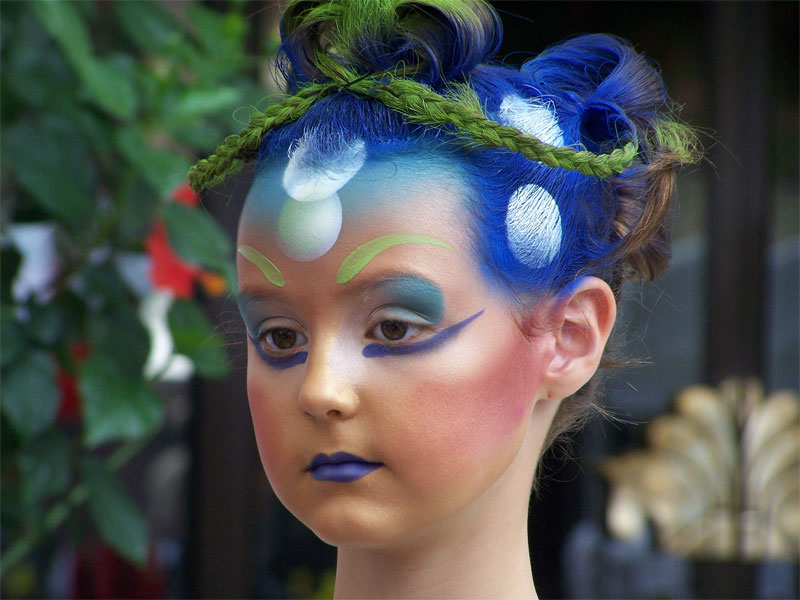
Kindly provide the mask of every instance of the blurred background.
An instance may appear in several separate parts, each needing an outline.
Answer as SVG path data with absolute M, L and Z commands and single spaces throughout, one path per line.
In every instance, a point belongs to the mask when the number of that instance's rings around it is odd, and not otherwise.
M 3 597 L 164 598 L 198 597 L 326 598 L 332 593 L 335 553 L 286 513 L 267 485 L 255 447 L 246 399 L 244 334 L 233 302 L 232 239 L 250 175 L 249 169 L 198 199 L 186 185 L 186 171 L 280 92 L 272 79 L 271 58 L 278 43 L 278 4 L 247 1 L 1 2 L 0 8 L 2 316 L 0 565 Z M 657 283 L 626 288 L 615 343 L 637 365 L 607 374 L 602 403 L 621 420 L 596 419 L 546 456 L 540 492 L 531 505 L 530 537 L 534 577 L 541 598 L 797 597 L 800 502 L 797 400 L 799 371 L 798 4 L 794 2 L 575 2 L 494 2 L 506 26 L 500 59 L 515 65 L 569 35 L 599 31 L 623 36 L 658 63 L 673 99 L 683 105 L 682 118 L 700 129 L 707 159 L 681 175 L 674 217 L 674 256 L 671 271 Z

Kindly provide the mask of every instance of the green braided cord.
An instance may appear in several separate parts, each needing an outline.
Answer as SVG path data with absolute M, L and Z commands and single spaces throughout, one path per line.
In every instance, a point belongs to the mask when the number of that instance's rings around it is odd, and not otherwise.
M 406 79 L 396 79 L 385 85 L 372 87 L 365 80 L 352 84 L 350 88 L 366 96 L 374 97 L 388 107 L 402 114 L 412 121 L 435 126 L 452 125 L 456 127 L 455 134 L 473 144 L 488 147 L 503 147 L 551 167 L 557 167 L 603 178 L 619 173 L 632 164 L 638 150 L 635 144 L 629 141 L 623 149 L 616 149 L 609 154 L 598 155 L 587 151 L 578 151 L 572 148 L 553 146 L 523 133 L 512 127 L 501 125 L 488 119 L 482 114 L 433 92 L 418 82 Z
M 321 84 L 312 84 L 304 88 L 297 94 L 287 97 L 281 102 L 270 106 L 262 113 L 258 113 L 253 116 L 249 125 L 238 134 L 226 137 L 213 154 L 197 163 L 189 170 L 188 177 L 191 188 L 197 192 L 207 187 L 213 187 L 240 170 L 246 160 L 258 149 L 261 139 L 268 131 L 297 120 L 304 114 L 319 100 L 337 86 L 333 82 Z
M 639 149 L 632 141 L 608 154 L 598 154 L 547 144 L 512 127 L 501 125 L 487 118 L 480 109 L 480 103 L 470 96 L 467 86 L 458 87 L 455 91 L 467 96 L 461 104 L 438 94 L 417 81 L 397 77 L 390 73 L 381 73 L 367 77 L 359 77 L 326 55 L 317 55 L 317 65 L 321 72 L 333 80 L 327 83 L 308 84 L 298 92 L 253 117 L 249 126 L 237 135 L 228 136 L 211 156 L 198 162 L 189 172 L 189 184 L 196 191 L 219 184 L 228 176 L 239 171 L 245 161 L 258 147 L 262 138 L 268 131 L 298 119 L 318 101 L 334 90 L 344 90 L 377 100 L 414 122 L 437 127 L 455 126 L 454 134 L 467 145 L 506 148 L 547 166 L 566 169 L 603 178 L 619 173 L 632 164 Z

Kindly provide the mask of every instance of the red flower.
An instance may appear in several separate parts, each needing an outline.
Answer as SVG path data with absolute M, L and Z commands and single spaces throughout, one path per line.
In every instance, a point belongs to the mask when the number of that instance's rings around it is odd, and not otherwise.
M 57 418 L 59 422 L 73 422 L 77 421 L 81 406 L 81 398 L 78 392 L 77 385 L 77 379 L 74 374 L 67 371 L 60 365 L 57 374 L 57 384 L 60 395 L 60 400 L 58 416 Z M 70 349 L 70 354 L 75 365 L 78 365 L 84 361 L 89 353 L 89 345 L 82 341 L 76 341 L 71 344 Z
M 191 188 L 187 181 L 183 183 L 183 184 L 173 190 L 171 197 L 176 202 L 192 207 L 196 207 L 199 202 L 199 196 Z
M 168 241 L 166 228 L 162 220 L 157 220 L 154 224 L 153 228 L 145 243 L 145 247 L 152 260 L 150 275 L 154 288 L 171 290 L 177 298 L 192 298 L 194 294 L 194 283 L 203 269 L 185 262 L 175 253 Z
M 151 267 L 150 276 L 152 284 L 155 288 L 170 290 L 176 298 L 192 298 L 194 294 L 194 282 L 199 282 L 206 292 L 216 296 L 225 292 L 225 281 L 218 275 L 186 262 L 178 256 L 169 243 L 166 227 L 161 220 L 156 220 L 150 234 L 145 243 L 145 248 L 151 259 Z M 172 191 L 172 201 L 196 208 L 199 202 L 199 197 L 191 188 L 188 183 L 184 183 Z

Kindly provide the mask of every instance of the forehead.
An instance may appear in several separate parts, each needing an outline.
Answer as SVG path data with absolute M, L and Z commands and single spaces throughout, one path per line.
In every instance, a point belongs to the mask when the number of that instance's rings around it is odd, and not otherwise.
M 441 211 L 453 207 L 465 208 L 469 189 L 460 163 L 449 157 L 429 153 L 419 157 L 404 154 L 380 159 L 367 159 L 359 170 L 335 193 L 341 204 L 343 231 L 352 220 L 362 221 L 371 217 L 379 218 L 389 212 L 399 223 L 416 220 L 425 205 L 436 204 Z M 288 157 L 259 170 L 248 194 L 240 217 L 239 236 L 255 229 L 263 235 L 277 235 L 282 215 L 290 198 L 283 184 L 284 176 L 287 170 Z
M 291 304 L 318 303 L 321 298 L 348 297 L 377 278 L 408 274 L 433 281 L 446 293 L 456 283 L 454 273 L 468 274 L 471 281 L 478 276 L 467 225 L 468 189 L 458 163 L 440 159 L 427 160 L 411 157 L 399 157 L 391 160 L 367 160 L 361 169 L 336 192 L 336 202 L 341 204 L 340 229 L 335 230 L 335 241 L 318 256 L 297 258 L 287 246 L 285 233 L 280 224 L 286 208 L 292 201 L 282 182 L 286 163 L 262 171 L 249 192 L 240 221 L 238 243 L 239 292 L 290 299 Z M 302 227 L 310 238 L 319 237 L 316 228 L 321 224 L 305 219 Z M 326 236 L 326 223 L 321 223 L 322 236 Z

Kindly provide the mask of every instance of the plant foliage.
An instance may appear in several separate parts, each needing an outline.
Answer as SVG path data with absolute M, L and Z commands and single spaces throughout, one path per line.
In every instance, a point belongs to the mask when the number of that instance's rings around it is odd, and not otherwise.
M 239 126 L 232 115 L 244 98 L 260 96 L 254 82 L 256 58 L 247 55 L 245 42 L 250 25 L 241 2 L 227 5 L 223 14 L 198 3 L 33 1 L 4 4 L 0 24 L 2 104 L 2 490 L 3 576 L 84 502 L 100 536 L 129 561 L 142 566 L 148 555 L 147 523 L 113 471 L 119 464 L 100 458 L 129 444 L 139 444 L 159 430 L 163 420 L 163 405 L 154 378 L 143 375 L 152 340 L 139 316 L 142 301 L 156 287 L 170 287 L 168 280 L 137 282 L 125 269 L 159 259 L 147 241 L 159 228 L 195 290 L 201 274 L 233 284 L 231 243 L 217 223 L 201 208 L 179 200 L 188 168 L 201 155 L 207 154 L 223 135 Z M 176 351 L 191 358 L 200 376 L 224 377 L 228 367 L 222 340 L 205 315 L 195 295 L 180 292 L 167 316 Z M 45 270 L 50 274 L 30 290 L 16 289 L 29 259 L 16 241 L 17 231 L 30 226 L 45 227 L 53 251 Z

